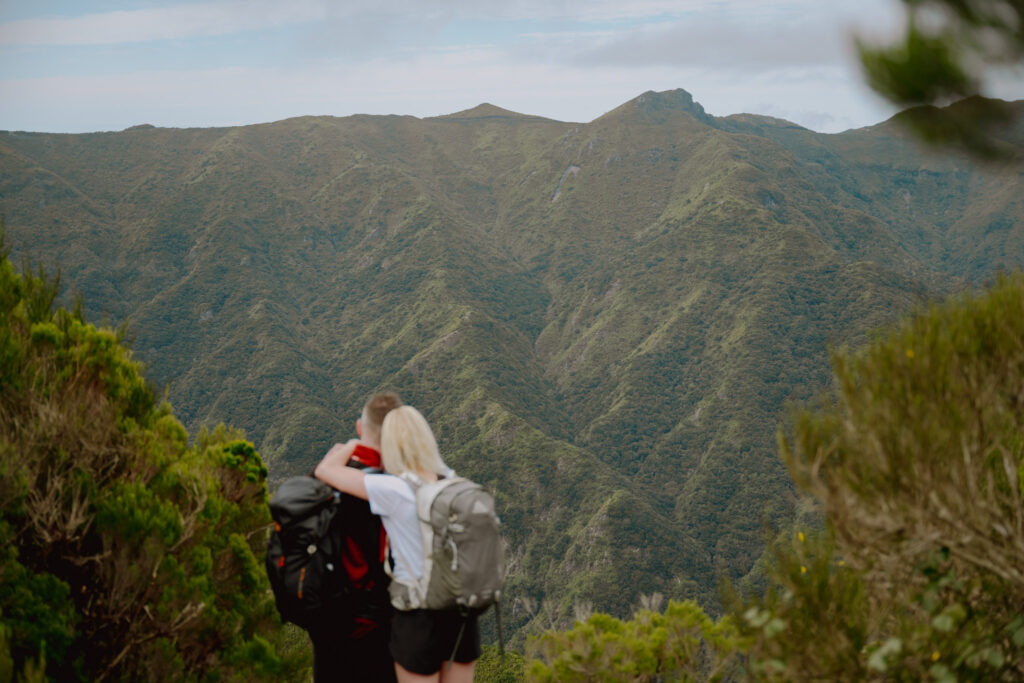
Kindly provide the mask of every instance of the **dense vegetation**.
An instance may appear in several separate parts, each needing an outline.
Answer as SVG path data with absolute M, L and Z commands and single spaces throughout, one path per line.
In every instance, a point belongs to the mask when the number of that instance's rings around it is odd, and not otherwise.
M 253 446 L 222 427 L 199 435 L 193 445 L 167 403 L 158 401 L 117 331 L 88 325 L 79 312 L 52 308 L 59 287 L 42 272 L 17 274 L 4 250 L 0 233 L 0 680 L 111 680 L 274 680 L 290 676 L 303 657 L 282 656 L 279 646 L 283 634 L 269 595 L 261 557 L 268 523 L 266 469 Z
M 695 605 L 671 603 L 663 613 L 647 608 L 626 623 L 598 613 L 565 632 L 550 632 L 539 639 L 527 671 L 538 681 L 716 679 L 744 673 L 758 680 L 937 680 L 1021 680 L 1024 670 L 1024 275 L 1002 278 L 985 294 L 964 296 L 921 313 L 879 337 L 864 351 L 834 353 L 835 394 L 815 408 L 797 411 L 789 435 L 780 438 L 782 456 L 797 483 L 824 516 L 824 527 L 809 522 L 780 537 L 772 550 L 767 590 L 733 594 L 730 613 L 715 623 Z
M 62 266 L 70 289 L 84 293 L 88 320 L 127 320 L 134 348 L 191 433 L 223 421 L 244 428 L 266 458 L 272 481 L 308 468 L 330 443 L 349 437 L 361 402 L 375 389 L 394 389 L 427 414 L 452 465 L 494 488 L 511 540 L 509 631 L 570 624 L 579 604 L 626 618 L 652 592 L 718 613 L 717 576 L 741 580 L 762 555 L 765 522 L 779 529 L 793 514 L 794 489 L 775 453 L 774 432 L 790 400 L 806 400 L 830 382 L 826 347 L 863 340 L 864 331 L 894 320 L 918 302 L 1024 265 L 1020 172 L 925 153 L 891 124 L 827 137 L 765 116 L 710 117 L 682 90 L 642 95 L 586 125 L 544 120 L 485 106 L 447 117 L 310 117 L 240 128 L 175 130 L 148 127 L 84 135 L 0 133 L 0 199 L 14 247 Z M 1018 148 L 1024 136 L 1019 128 L 1005 134 Z

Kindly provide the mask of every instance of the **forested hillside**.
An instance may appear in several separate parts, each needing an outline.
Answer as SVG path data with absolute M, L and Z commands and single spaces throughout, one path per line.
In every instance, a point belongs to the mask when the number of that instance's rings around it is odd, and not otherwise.
M 14 250 L 62 264 L 69 289 L 85 295 L 87 319 L 127 320 L 136 353 L 190 430 L 222 421 L 244 428 L 268 460 L 272 480 L 309 468 L 331 442 L 350 436 L 360 404 L 374 389 L 391 388 L 425 411 L 451 464 L 494 487 L 511 542 L 512 625 L 565 618 L 580 602 L 622 616 L 651 592 L 715 607 L 717 576 L 743 577 L 762 553 L 765 520 L 777 522 L 791 513 L 791 485 L 775 454 L 775 431 L 789 400 L 810 398 L 829 384 L 827 346 L 862 343 L 866 333 L 924 301 L 1024 264 L 1021 171 L 923 152 L 891 123 L 829 136 L 761 116 L 710 117 L 682 90 L 644 94 L 586 125 L 520 115 L 487 105 L 446 117 L 309 117 L 241 128 L 177 130 L 147 127 L 83 135 L 0 133 L 0 204 Z M 1014 145 L 1024 141 L 1020 128 L 1005 132 Z
M 807 495 L 801 506 L 820 514 L 780 533 L 767 556 L 765 585 L 751 591 L 725 590 L 728 613 L 714 621 L 695 604 L 670 602 L 663 611 L 656 595 L 628 622 L 598 613 L 561 632 L 551 631 L 531 643 L 529 663 L 518 663 L 521 679 L 558 682 L 694 680 L 819 681 L 1020 681 L 1024 673 L 1024 401 L 1024 276 L 1018 272 L 981 291 L 963 293 L 900 321 L 863 348 L 835 353 L 833 364 L 836 381 L 829 400 L 797 410 L 786 423 L 779 450 L 795 482 Z

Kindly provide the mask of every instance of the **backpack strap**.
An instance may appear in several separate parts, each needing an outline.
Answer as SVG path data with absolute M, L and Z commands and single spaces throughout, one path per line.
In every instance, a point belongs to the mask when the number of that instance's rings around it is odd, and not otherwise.
M 383 565 L 385 573 L 391 581 L 395 580 L 393 567 L 395 563 L 394 555 L 391 550 L 390 540 L 390 536 L 385 535 L 385 555 L 386 559 Z
M 392 564 L 396 562 L 396 554 L 392 552 L 390 545 L 390 536 L 387 542 L 387 551 L 390 561 L 384 563 L 385 572 L 392 581 L 407 585 L 403 582 L 399 581 L 395 576 Z M 416 574 L 406 559 L 401 554 L 397 554 L 397 563 L 400 563 L 409 575 L 415 578 Z
M 416 473 L 409 470 L 407 470 L 396 476 L 398 476 L 409 484 L 415 492 L 427 483 L 425 480 Z M 456 474 L 454 470 L 450 468 L 446 468 L 445 472 L 436 474 L 439 480 L 455 478 Z
M 469 611 L 460 609 L 460 613 L 463 619 L 454 647 L 447 663 L 447 668 L 450 669 L 454 661 L 459 646 L 463 637 L 470 613 Z M 498 639 L 499 643 L 500 660 L 503 665 L 505 653 L 502 624 L 500 614 L 500 601 L 496 600 L 493 605 L 495 610 L 495 615 Z
M 496 625 L 499 644 L 500 660 L 503 665 L 505 652 L 504 647 L 503 631 L 500 611 L 500 600 L 495 600 L 494 604 Z
M 389 536 L 388 541 L 388 554 L 390 561 L 385 563 L 385 570 L 391 581 L 390 593 L 392 598 L 392 605 L 397 609 L 408 609 L 408 607 L 402 607 L 398 602 L 404 602 L 408 604 L 421 605 L 425 599 L 425 589 L 417 578 L 417 573 L 411 565 L 409 559 L 398 553 L 392 551 Z M 425 484 L 422 478 L 414 473 L 407 471 L 397 476 L 410 486 L 415 497 L 420 487 Z M 410 576 L 410 581 L 403 581 L 396 578 L 393 565 L 396 563 L 401 564 L 406 573 Z M 405 595 L 400 594 L 403 589 Z M 424 554 L 428 550 L 424 548 Z M 398 590 L 399 595 L 395 595 Z
M 447 467 L 445 472 L 438 474 L 438 482 L 427 482 L 415 472 L 405 471 L 397 476 L 408 484 L 413 491 L 416 514 L 420 528 L 424 557 L 419 578 L 410 565 L 411 560 L 398 554 L 398 560 L 412 579 L 410 582 L 395 580 L 392 575 L 392 604 L 398 609 L 404 609 L 397 603 L 404 602 L 421 607 L 425 604 L 431 575 L 431 566 L 426 560 L 431 552 L 433 530 L 430 524 L 430 505 L 439 490 L 459 481 L 453 470 Z M 405 595 L 401 594 L 404 589 Z
M 450 670 L 454 662 L 458 648 L 461 643 L 468 621 L 469 616 L 469 612 L 461 612 L 462 622 L 450 657 L 447 663 L 447 668 Z
M 415 494 L 426 482 L 419 475 L 412 471 L 406 470 L 397 476 L 408 484 L 412 489 Z

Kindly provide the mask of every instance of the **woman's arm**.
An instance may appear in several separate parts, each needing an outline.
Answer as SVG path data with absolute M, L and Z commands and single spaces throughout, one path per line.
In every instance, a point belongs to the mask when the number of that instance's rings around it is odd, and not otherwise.
M 355 496 L 364 500 L 368 499 L 364 482 L 365 474 L 359 469 L 348 467 L 347 463 L 359 441 L 351 440 L 345 444 L 335 444 L 327 453 L 314 470 L 314 474 L 317 478 L 342 492 Z

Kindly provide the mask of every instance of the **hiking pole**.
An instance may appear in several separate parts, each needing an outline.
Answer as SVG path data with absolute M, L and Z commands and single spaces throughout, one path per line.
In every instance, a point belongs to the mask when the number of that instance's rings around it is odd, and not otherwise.
M 503 666 L 504 663 L 504 645 L 502 624 L 500 614 L 500 601 L 495 601 L 494 605 L 495 611 L 496 625 L 499 644 L 500 661 Z
M 459 646 L 463 637 L 468 619 L 469 614 L 467 613 L 463 614 L 463 619 L 451 656 L 448 661 L 447 665 L 447 669 L 451 669 Z

